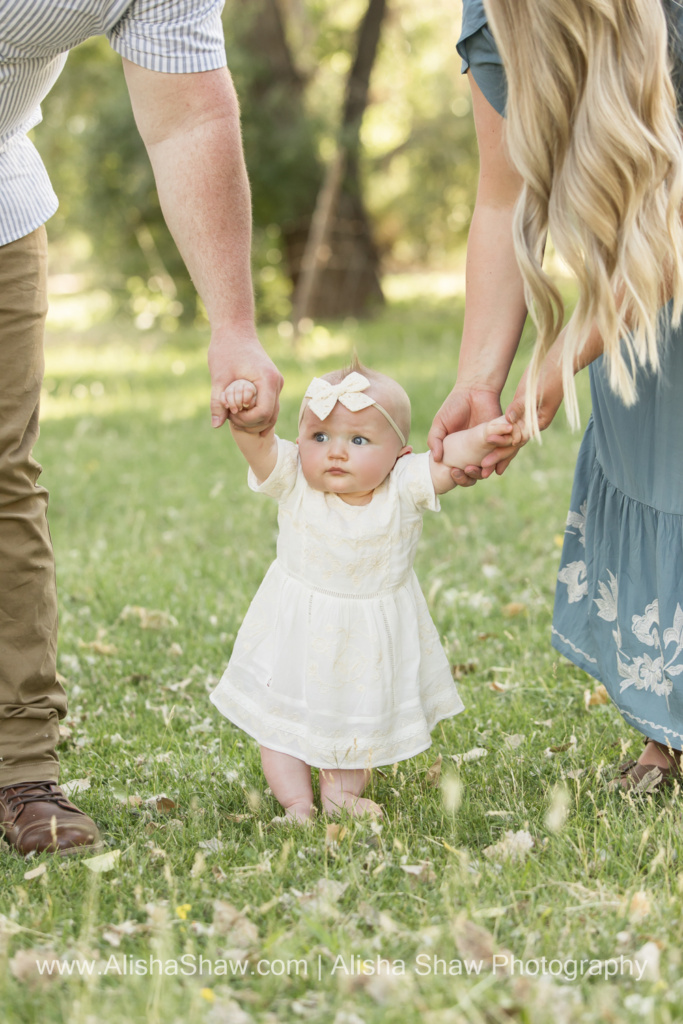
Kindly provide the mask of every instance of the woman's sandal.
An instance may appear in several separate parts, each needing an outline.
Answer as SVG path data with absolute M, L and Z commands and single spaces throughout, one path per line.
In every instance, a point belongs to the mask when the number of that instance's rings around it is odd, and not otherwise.
M 620 774 L 619 778 L 612 781 L 609 788 L 615 789 L 620 788 L 627 792 L 646 794 L 671 787 L 676 782 L 680 783 L 683 776 L 681 765 L 681 754 L 667 767 L 641 763 L 635 760 L 630 760 L 619 765 L 618 769 Z M 655 742 L 644 736 L 644 743 Z
M 665 768 L 655 765 L 643 764 L 633 760 L 622 763 L 618 768 L 620 776 L 609 784 L 609 788 L 614 789 L 620 788 L 626 792 L 647 794 L 670 787 L 677 781 L 681 781 L 681 773 L 679 769 L 671 766 Z

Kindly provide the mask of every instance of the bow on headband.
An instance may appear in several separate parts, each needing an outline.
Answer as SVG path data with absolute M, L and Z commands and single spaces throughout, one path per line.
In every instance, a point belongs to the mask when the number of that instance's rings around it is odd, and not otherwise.
M 371 397 L 363 393 L 370 385 L 370 381 L 363 375 L 354 371 L 345 377 L 339 384 L 333 385 L 329 382 L 320 378 L 314 378 L 305 393 L 305 397 L 309 399 L 308 407 L 320 420 L 324 420 L 332 411 L 338 401 L 350 411 L 355 412 L 373 406 L 385 417 L 397 434 L 402 444 L 406 445 L 406 440 L 401 430 L 387 411 Z

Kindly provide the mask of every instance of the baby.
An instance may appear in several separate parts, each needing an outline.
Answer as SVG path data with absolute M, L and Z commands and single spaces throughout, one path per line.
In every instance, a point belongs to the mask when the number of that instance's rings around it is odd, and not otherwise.
M 243 621 L 227 669 L 210 698 L 221 712 L 259 742 L 266 781 L 290 820 L 309 820 L 315 812 L 311 767 L 318 767 L 321 805 L 326 812 L 381 815 L 380 806 L 363 795 L 374 767 L 406 759 L 428 748 L 434 724 L 463 710 L 446 657 L 412 567 L 425 511 L 440 509 L 438 496 L 455 487 L 449 467 L 475 465 L 496 448 L 508 450 L 521 441 L 520 431 L 502 418 L 445 438 L 443 463 L 436 463 L 429 453 L 414 455 L 409 445 L 410 401 L 397 381 L 357 364 L 312 380 L 301 406 L 297 443 L 280 440 L 271 428 L 262 435 L 247 432 L 230 421 L 233 435 L 250 468 L 249 487 L 279 501 L 277 554 Z M 232 416 L 255 404 L 255 385 L 242 380 L 231 383 L 222 398 Z

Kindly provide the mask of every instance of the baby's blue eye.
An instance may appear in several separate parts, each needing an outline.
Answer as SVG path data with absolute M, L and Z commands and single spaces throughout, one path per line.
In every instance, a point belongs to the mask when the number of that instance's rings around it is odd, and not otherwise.
M 314 441 L 322 443 L 328 439 L 327 433 L 322 432 L 318 432 L 313 435 Z
M 369 443 L 368 439 L 364 437 L 360 436 L 356 436 L 352 438 L 352 443 L 359 446 L 366 445 Z

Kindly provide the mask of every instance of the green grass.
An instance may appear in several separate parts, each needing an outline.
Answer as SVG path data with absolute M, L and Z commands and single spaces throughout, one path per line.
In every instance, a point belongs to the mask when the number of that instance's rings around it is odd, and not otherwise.
M 55 334 L 48 345 L 43 427 L 38 453 L 51 494 L 50 522 L 57 555 L 61 616 L 59 667 L 69 686 L 69 734 L 60 749 L 64 780 L 88 779 L 89 787 L 74 797 L 97 821 L 118 860 L 112 870 L 95 875 L 79 859 L 22 859 L 6 851 L 0 881 L 0 989 L 5 1020 L 90 1022 L 187 1021 L 233 1024 L 250 1021 L 374 1022 L 630 1021 L 683 1019 L 681 969 L 682 843 L 677 804 L 649 798 L 635 802 L 606 790 L 612 767 L 639 740 L 610 705 L 585 706 L 584 693 L 593 681 L 554 653 L 548 641 L 555 577 L 578 440 L 560 417 L 541 445 L 528 446 L 502 478 L 445 496 L 441 515 L 426 518 L 416 569 L 457 674 L 466 712 L 436 728 L 431 751 L 376 775 L 373 794 L 387 809 L 382 827 L 346 820 L 334 839 L 323 817 L 309 830 L 270 826 L 278 807 L 265 790 L 256 744 L 215 713 L 207 695 L 224 668 L 240 621 L 274 553 L 276 509 L 247 491 L 245 468 L 226 430 L 209 430 L 204 334 L 154 336 L 103 326 L 70 345 L 68 333 Z M 279 432 L 294 438 L 300 397 L 307 380 L 344 362 L 354 344 L 364 361 L 397 377 L 408 388 L 414 407 L 413 445 L 422 451 L 431 419 L 454 379 L 462 317 L 460 301 L 396 302 L 373 323 L 316 328 L 296 356 L 273 327 L 262 336 L 286 376 Z M 503 959 L 511 954 L 530 971 L 540 958 L 564 963 L 631 959 L 646 945 L 661 952 L 659 978 L 522 976 L 503 972 Z M 529 832 L 534 846 L 523 860 L 496 862 L 483 853 L 509 830 Z M 94 964 L 92 977 L 37 977 L 33 953 Z M 167 613 L 164 629 L 143 629 L 137 616 L 121 617 L 127 605 Z M 392 974 L 346 973 L 361 958 L 374 967 L 378 957 L 393 964 Z M 547 810 L 565 794 L 565 825 L 551 829 Z M 140 974 L 151 955 L 178 974 Z M 488 753 L 459 765 L 454 757 L 477 747 Z M 443 760 L 437 786 L 426 774 L 439 754 Z M 480 975 L 458 974 L 469 961 L 483 962 Z M 163 794 L 171 800 L 165 811 L 146 801 Z M 217 975 L 229 959 L 244 966 Z M 45 864 L 45 872 L 27 880 L 25 873 Z

